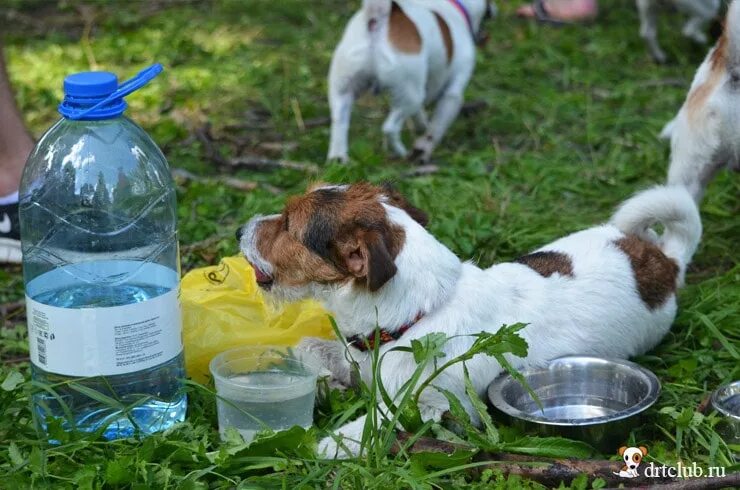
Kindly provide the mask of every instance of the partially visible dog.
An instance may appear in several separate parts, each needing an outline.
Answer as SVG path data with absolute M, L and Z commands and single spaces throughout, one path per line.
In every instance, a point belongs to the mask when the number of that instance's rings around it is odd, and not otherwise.
M 684 36 L 700 44 L 707 44 L 706 30 L 708 25 L 718 14 L 721 0 L 671 0 L 672 3 L 682 11 L 687 13 L 689 17 L 682 30 Z M 640 19 L 640 35 L 645 41 L 651 55 L 656 62 L 661 63 L 666 62 L 666 57 L 657 40 L 657 9 L 661 0 L 636 0 L 637 7 Z
M 686 186 L 697 203 L 701 201 L 707 185 L 721 168 L 727 167 L 740 171 L 740 82 L 740 2 L 734 0 L 727 11 L 724 32 L 697 71 L 685 101 L 675 118 L 666 125 L 660 136 L 671 139 L 671 156 L 668 174 L 668 184 Z
M 639 476 L 638 468 L 642 460 L 648 453 L 647 449 L 643 446 L 635 447 L 631 447 L 621 446 L 618 452 L 623 459 L 625 463 L 619 472 L 612 472 L 616 475 L 626 478 L 634 478 Z
M 528 323 L 521 333 L 529 345 L 527 359 L 512 359 L 513 366 L 541 365 L 548 360 L 570 354 L 625 358 L 644 352 L 656 345 L 669 329 L 676 313 L 676 291 L 700 239 L 701 223 L 696 205 L 683 187 L 658 187 L 641 193 L 625 202 L 612 218 L 612 222 L 569 235 L 511 263 L 498 264 L 484 270 L 469 262 L 463 262 L 425 229 L 426 216 L 392 189 L 363 184 L 344 186 L 322 186 L 289 200 L 282 214 L 253 218 L 238 232 L 241 251 L 255 268 L 258 283 L 277 297 L 292 300 L 309 297 L 319 300 L 334 316 L 341 334 L 349 340 L 348 352 L 343 342 L 308 338 L 300 345 L 319 356 L 337 381 L 349 386 L 352 371 L 348 356 L 358 362 L 362 378 L 370 385 L 372 367 L 367 345 L 379 342 L 383 361 L 379 375 L 391 396 L 396 394 L 416 368 L 412 354 L 389 350 L 436 331 L 452 337 L 443 348 L 447 359 L 465 353 L 473 343 L 472 334 L 497 331 L 503 324 Z M 327 457 L 358 453 L 365 417 L 339 428 L 337 439 L 327 438 L 320 442 L 320 451 Z M 480 396 L 503 368 L 493 359 L 480 354 L 466 363 L 472 383 Z M 434 384 L 451 392 L 460 399 L 474 421 L 478 417 L 465 393 L 462 368 L 457 364 L 435 379 Z M 446 397 L 431 386 L 420 395 L 420 407 L 424 420 L 438 420 L 449 407 Z M 664 232 L 660 237 L 649 228 L 654 223 L 663 224 Z M 374 335 L 377 324 L 383 329 L 379 338 Z M 381 403 L 379 418 L 387 411 Z
M 412 117 L 417 128 L 425 132 L 413 144 L 413 157 L 425 162 L 458 114 L 463 101 L 463 96 L 475 66 L 475 41 L 483 17 L 495 7 L 484 0 L 363 0 L 362 8 L 351 18 L 333 55 L 330 68 L 328 97 L 331 110 L 331 136 L 327 158 L 344 162 L 348 161 L 348 136 L 352 106 L 356 97 L 368 89 L 384 90 L 390 93 L 391 109 L 382 127 L 386 143 L 395 154 L 402 157 L 408 156 L 401 138 L 401 131 L 405 122 Z M 431 121 L 427 121 L 424 106 L 432 103 L 436 104 Z

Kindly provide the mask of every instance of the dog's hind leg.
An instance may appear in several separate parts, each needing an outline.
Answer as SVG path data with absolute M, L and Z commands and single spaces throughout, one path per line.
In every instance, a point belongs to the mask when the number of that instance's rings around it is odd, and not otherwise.
M 704 31 L 707 21 L 705 18 L 697 16 L 692 16 L 687 21 L 682 29 L 682 33 L 685 37 L 694 41 L 700 44 L 706 44 L 708 41 L 707 37 Z
M 418 138 L 415 142 L 411 159 L 424 163 L 428 162 L 434 149 L 442 138 L 451 124 L 457 116 L 463 103 L 463 95 L 465 88 L 472 73 L 472 68 L 467 74 L 462 74 L 448 86 L 436 104 L 433 116 L 426 133 Z
M 385 121 L 382 128 L 385 140 L 395 154 L 400 157 L 404 157 L 408 154 L 401 138 L 401 132 L 404 123 L 409 117 L 416 116 L 422 109 L 423 100 L 422 93 L 416 86 L 409 85 L 405 85 L 391 94 L 392 104 L 392 108 Z
M 663 64 L 666 60 L 666 56 L 660 47 L 657 40 L 657 22 L 655 9 L 656 5 L 655 0 L 636 0 L 636 3 L 640 19 L 640 35 L 646 43 L 650 53 L 655 62 Z

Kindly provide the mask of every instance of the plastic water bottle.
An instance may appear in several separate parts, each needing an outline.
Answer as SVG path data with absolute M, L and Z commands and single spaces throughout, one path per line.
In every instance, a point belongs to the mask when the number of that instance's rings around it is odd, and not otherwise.
M 64 80 L 65 99 L 58 108 L 63 117 L 45 133 L 30 156 L 23 174 L 20 193 L 20 220 L 32 377 L 44 387 L 33 398 L 34 411 L 43 430 L 55 418 L 65 430 L 99 431 L 108 439 L 161 431 L 184 419 L 187 403 L 182 384 L 184 377 L 179 293 L 179 254 L 176 230 L 176 193 L 166 159 L 154 142 L 140 127 L 123 115 L 127 105 L 123 98 L 148 82 L 163 70 L 156 64 L 119 86 L 116 75 L 104 71 L 72 74 Z

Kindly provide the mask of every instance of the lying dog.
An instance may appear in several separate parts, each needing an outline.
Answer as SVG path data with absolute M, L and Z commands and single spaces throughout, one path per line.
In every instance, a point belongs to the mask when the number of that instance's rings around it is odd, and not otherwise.
M 367 89 L 375 88 L 390 92 L 391 110 L 382 127 L 387 144 L 400 157 L 408 156 L 401 138 L 401 130 L 406 120 L 412 117 L 416 126 L 426 132 L 414 143 L 414 157 L 426 161 L 457 115 L 463 102 L 463 94 L 473 72 L 475 61 L 475 38 L 484 15 L 492 8 L 483 0 L 363 0 L 363 6 L 350 20 L 333 55 L 330 68 L 328 97 L 331 110 L 331 139 L 327 158 L 344 162 L 348 161 L 348 135 L 351 111 L 355 98 Z M 429 123 L 425 114 L 424 106 L 436 102 L 435 111 Z
M 724 32 L 697 71 L 685 102 L 674 119 L 666 125 L 660 136 L 671 139 L 671 160 L 668 175 L 668 184 L 686 186 L 696 201 L 700 202 L 707 185 L 718 171 L 724 167 L 740 170 L 740 88 L 740 2 L 734 1 L 730 6 L 726 16 Z
M 707 44 L 707 38 L 705 32 L 709 23 L 718 15 L 721 0 L 672 0 L 673 4 L 681 10 L 687 13 L 689 17 L 682 30 L 684 36 L 700 44 Z M 651 55 L 656 62 L 661 63 L 666 62 L 666 57 L 657 40 L 657 22 L 656 11 L 660 0 L 636 0 L 637 7 L 640 19 L 640 35 L 645 41 Z
M 647 351 L 658 343 L 670 327 L 676 313 L 676 290 L 700 239 L 701 224 L 696 205 L 684 188 L 658 187 L 641 193 L 624 203 L 608 224 L 573 233 L 511 263 L 498 264 L 484 270 L 469 262 L 462 262 L 425 229 L 426 216 L 393 190 L 363 183 L 346 186 L 323 186 L 289 200 L 282 214 L 253 218 L 239 231 L 240 249 L 256 271 L 258 283 L 278 299 L 316 298 L 334 315 L 339 329 L 346 338 L 384 342 L 380 353 L 435 331 L 456 337 L 445 344 L 445 356 L 454 357 L 467 351 L 474 340 L 468 336 L 484 330 L 494 332 L 504 324 L 528 323 L 521 333 L 529 345 L 528 358 L 512 360 L 515 366 L 536 365 L 564 355 L 577 354 L 625 358 Z M 308 338 L 301 345 L 321 358 L 338 382 L 350 385 L 351 367 L 346 354 L 359 363 L 361 377 L 370 382 L 369 353 L 363 340 L 353 341 L 348 354 L 342 342 Z M 412 354 L 393 352 L 385 356 L 381 371 L 383 383 L 392 397 L 416 369 Z M 320 452 L 334 458 L 342 446 L 357 455 L 364 422 L 364 417 L 339 428 L 342 444 L 329 437 L 320 442 Z M 491 381 L 503 370 L 494 359 L 480 355 L 466 363 L 476 390 L 482 395 Z M 456 365 L 435 380 L 435 384 L 453 392 L 464 404 L 474 421 L 476 414 L 464 390 L 462 366 Z M 448 408 L 448 400 L 432 387 L 423 392 L 420 399 L 422 418 L 438 420 Z M 660 237 L 648 228 L 654 223 L 661 223 L 666 230 Z M 384 331 L 380 339 L 369 339 L 378 324 Z

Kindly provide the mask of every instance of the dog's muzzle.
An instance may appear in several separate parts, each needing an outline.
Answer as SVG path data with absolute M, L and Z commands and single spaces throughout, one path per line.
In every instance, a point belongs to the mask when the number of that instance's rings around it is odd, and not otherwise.
M 237 229 L 236 236 L 243 254 L 252 267 L 254 271 L 257 284 L 262 288 L 266 290 L 270 290 L 274 282 L 273 271 L 272 265 L 262 257 L 257 246 L 257 234 L 260 224 L 264 221 L 277 218 L 279 215 L 262 216 L 258 215 L 253 218 L 244 226 Z

